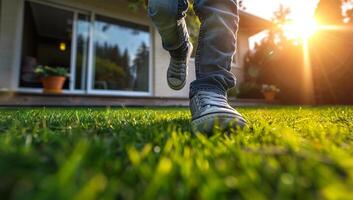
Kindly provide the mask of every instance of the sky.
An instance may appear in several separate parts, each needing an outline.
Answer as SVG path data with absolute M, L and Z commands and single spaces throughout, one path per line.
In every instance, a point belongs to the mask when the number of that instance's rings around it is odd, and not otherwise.
M 274 12 L 278 9 L 281 4 L 287 7 L 290 7 L 292 12 L 292 16 L 296 17 L 301 16 L 304 14 L 305 16 L 312 15 L 313 15 L 315 9 L 317 4 L 318 0 L 243 0 L 246 8 L 246 11 L 253 14 L 267 19 L 271 19 L 273 15 Z
M 289 17 L 294 20 L 300 23 L 304 22 L 313 17 L 318 1 L 319 0 L 243 0 L 243 3 L 246 8 L 246 11 L 250 13 L 269 20 L 272 18 L 275 11 L 278 10 L 279 6 L 282 5 L 291 9 L 291 13 Z M 250 41 L 250 49 L 254 48 L 255 44 L 263 39 L 267 34 L 266 32 L 262 32 L 250 38 L 249 43 Z

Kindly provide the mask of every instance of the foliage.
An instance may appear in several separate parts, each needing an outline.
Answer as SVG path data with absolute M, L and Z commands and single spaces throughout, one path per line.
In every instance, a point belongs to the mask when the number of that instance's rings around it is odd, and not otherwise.
M 283 67 L 284 62 L 279 65 L 276 61 L 281 57 L 282 53 L 286 51 L 293 46 L 293 43 L 287 39 L 282 28 L 284 24 L 288 23 L 289 21 L 288 15 L 290 14 L 290 9 L 285 7 L 281 5 L 278 9 L 274 14 L 272 21 L 273 25 L 267 32 L 267 36 L 258 43 L 256 43 L 254 48 L 248 51 L 244 58 L 245 74 L 245 81 L 242 85 L 238 86 L 238 96 L 242 98 L 262 98 L 261 89 L 261 84 L 266 83 L 272 83 L 272 79 L 273 73 L 269 73 L 271 66 Z M 268 79 L 267 74 L 271 77 Z
M 291 13 L 291 9 L 282 5 L 280 5 L 278 9 L 278 10 L 275 11 L 274 14 L 272 21 L 274 25 L 270 28 L 268 38 L 270 40 L 280 48 L 282 46 L 286 44 L 289 40 L 285 35 L 284 33 L 283 26 L 291 21 L 289 18 L 289 14 Z
M 35 72 L 38 76 L 43 77 L 58 76 L 69 77 L 68 69 L 67 68 L 59 67 L 40 66 L 39 66 L 38 65 L 35 69 Z
M 252 108 L 240 109 L 249 122 L 249 128 L 227 136 L 217 133 L 212 138 L 207 138 L 202 135 L 195 136 L 189 133 L 189 110 L 172 108 L 166 109 L 9 109 L 0 109 L 0 191 L 2 199 L 187 199 L 348 199 L 352 197 L 353 179 L 353 107 L 325 107 L 319 108 L 275 107 L 273 108 Z
M 249 65 L 256 67 L 261 67 L 275 56 L 283 49 L 283 46 L 288 44 L 288 40 L 284 34 L 282 27 L 289 21 L 288 16 L 290 13 L 290 9 L 285 7 L 281 5 L 278 10 L 274 14 L 272 21 L 273 25 L 268 31 L 267 35 L 261 42 L 256 44 L 254 50 L 250 50 L 245 58 L 245 62 Z
M 123 88 L 127 87 L 127 81 L 126 83 L 127 76 L 123 68 L 116 63 L 108 59 L 97 56 L 95 59 L 96 68 L 95 73 L 95 79 L 96 83 L 95 87 L 97 89 L 106 89 L 119 88 Z M 98 85 L 101 83 L 106 83 L 102 85 Z M 98 81 L 99 84 L 97 84 Z
M 345 8 L 346 7 L 345 11 L 344 9 L 344 14 L 345 20 L 346 22 L 352 24 L 353 22 L 353 0 L 343 0 L 343 4 Z

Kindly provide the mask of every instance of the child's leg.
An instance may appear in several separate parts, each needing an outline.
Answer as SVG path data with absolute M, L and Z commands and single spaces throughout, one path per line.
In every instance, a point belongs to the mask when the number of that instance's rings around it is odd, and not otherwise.
M 202 23 L 199 38 L 199 44 L 196 56 L 196 80 L 191 84 L 190 95 L 191 100 L 190 105 L 192 116 L 192 127 L 194 131 L 212 134 L 214 128 L 218 127 L 223 131 L 232 129 L 238 127 L 244 127 L 246 123 L 245 119 L 233 108 L 228 103 L 226 93 L 229 89 L 235 86 L 235 77 L 231 72 L 231 67 L 236 49 L 236 37 L 238 26 L 238 13 L 236 0 L 195 0 L 194 8 Z
M 162 38 L 163 46 L 170 53 L 171 57 L 171 61 L 168 70 L 167 76 L 167 80 L 169 85 L 172 89 L 179 90 L 183 88 L 186 84 L 187 68 L 187 64 L 192 52 L 192 46 L 189 42 L 189 37 L 184 17 L 188 7 L 188 0 L 149 0 L 148 11 L 149 15 L 157 28 Z
M 173 51 L 178 49 L 187 43 L 189 38 L 184 17 L 188 7 L 188 0 L 149 0 L 148 11 L 150 17 L 157 28 L 162 38 L 163 43 L 163 47 L 168 51 Z
M 194 8 L 201 21 L 201 29 L 199 39 L 199 44 L 196 57 L 196 72 L 197 80 L 192 83 L 190 95 L 191 97 L 198 91 L 202 90 L 213 91 L 220 94 L 225 95 L 227 90 L 235 86 L 235 76 L 230 72 L 233 59 L 236 49 L 236 45 L 238 25 L 239 18 L 238 17 L 238 12 L 236 0 L 195 0 Z

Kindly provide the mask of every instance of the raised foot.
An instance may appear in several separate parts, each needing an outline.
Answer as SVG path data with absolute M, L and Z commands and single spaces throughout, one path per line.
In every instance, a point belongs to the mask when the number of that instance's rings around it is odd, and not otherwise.
M 188 63 L 190 59 L 191 55 L 193 51 L 193 47 L 191 43 L 188 43 L 187 51 L 186 54 L 187 54 L 184 59 L 178 60 L 172 57 L 169 66 L 167 73 L 167 81 L 170 88 L 174 90 L 181 90 L 186 84 L 187 77 L 188 73 Z

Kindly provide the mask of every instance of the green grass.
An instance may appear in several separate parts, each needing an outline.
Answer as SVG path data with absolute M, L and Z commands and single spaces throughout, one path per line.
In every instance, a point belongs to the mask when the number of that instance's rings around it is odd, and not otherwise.
M 187 109 L 11 109 L 0 109 L 0 199 L 7 199 L 192 199 L 247 199 L 251 200 L 264 199 L 353 199 L 353 107 L 337 107 L 307 108 L 291 107 L 275 108 L 246 108 L 240 109 L 249 122 L 249 128 L 226 136 L 218 133 L 209 138 L 200 135 L 194 136 L 189 133 L 189 124 L 190 116 Z

